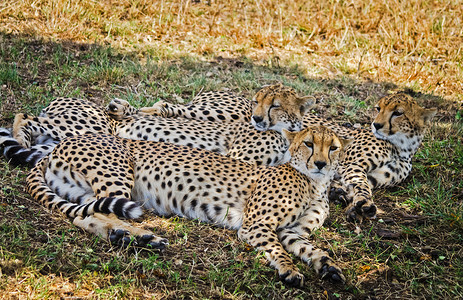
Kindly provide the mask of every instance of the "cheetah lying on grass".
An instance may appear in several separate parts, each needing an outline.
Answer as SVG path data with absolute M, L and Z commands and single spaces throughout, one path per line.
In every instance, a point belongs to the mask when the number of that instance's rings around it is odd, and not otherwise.
M 313 247 L 309 240 L 311 231 L 321 226 L 328 214 L 328 199 L 327 191 L 346 142 L 327 128 L 319 126 L 296 133 L 284 131 L 285 136 L 291 143 L 288 154 L 291 158 L 288 163 L 275 167 L 258 167 L 204 150 L 160 142 L 129 140 L 107 135 L 82 135 L 65 139 L 33 168 L 27 179 L 27 191 L 37 200 L 50 209 L 57 209 L 74 219 L 74 224 L 91 232 L 110 238 L 114 242 L 125 243 L 121 231 L 134 236 L 134 243 L 163 248 L 167 242 L 145 230 L 135 229 L 108 213 L 127 218 L 138 218 L 141 214 L 140 205 L 162 216 L 177 215 L 210 223 L 237 230 L 239 238 L 263 251 L 270 262 L 278 271 L 281 278 L 289 285 L 302 286 L 305 280 L 286 251 L 292 252 L 306 262 L 312 264 L 321 277 L 337 282 L 344 282 L 344 276 L 325 251 Z

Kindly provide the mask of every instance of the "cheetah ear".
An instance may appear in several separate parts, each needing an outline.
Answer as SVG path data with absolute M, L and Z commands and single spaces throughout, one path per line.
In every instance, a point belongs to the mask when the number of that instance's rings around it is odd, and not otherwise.
M 422 117 L 425 124 L 429 123 L 433 117 L 434 117 L 437 112 L 437 109 L 435 108 L 431 108 L 433 109 L 422 109 L 421 116 Z
M 290 144 L 292 143 L 294 139 L 297 134 L 297 132 L 292 132 L 287 130 L 283 128 L 282 131 L 282 133 L 283 137 L 287 139 Z
M 123 99 L 117 98 L 112 98 L 114 99 L 110 102 L 115 102 L 117 104 L 125 106 L 131 106 L 129 102 Z
M 277 86 L 281 87 L 284 85 L 280 82 L 276 82 L 276 83 L 271 84 L 273 83 L 263 85 L 258 89 L 261 90 L 267 87 L 273 86 Z
M 354 139 L 352 138 L 343 138 L 339 137 L 339 139 L 343 147 L 343 149 L 347 149 L 345 148 L 349 146 L 349 145 L 353 143 Z
M 271 84 L 266 84 L 261 86 L 260 86 L 258 91 L 259 91 L 267 87 L 271 86 Z
M 298 102 L 300 106 L 300 110 L 302 115 L 303 115 L 309 111 L 309 107 L 310 108 L 314 105 L 316 101 L 315 97 L 311 96 L 306 96 L 304 97 L 299 97 L 299 101 Z

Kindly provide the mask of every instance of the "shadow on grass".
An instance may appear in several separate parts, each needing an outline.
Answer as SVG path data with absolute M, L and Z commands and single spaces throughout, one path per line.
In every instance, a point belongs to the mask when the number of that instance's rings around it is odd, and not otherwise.
M 0 289 L 21 295 L 32 289 L 32 296 L 86 297 L 96 290 L 99 297 L 226 298 L 292 298 L 381 297 L 390 296 L 407 297 L 461 295 L 462 276 L 455 273 L 462 260 L 451 261 L 440 258 L 462 254 L 460 249 L 443 248 L 437 244 L 444 231 L 436 222 L 421 218 L 400 205 L 398 198 L 387 192 L 381 192 L 385 217 L 382 223 L 374 221 L 361 224 L 362 234 L 352 234 L 353 225 L 344 223 L 342 210 L 335 207 L 325 230 L 320 230 L 318 245 L 332 249 L 345 271 L 349 282 L 344 286 L 336 286 L 320 281 L 309 266 L 298 263 L 308 280 L 304 289 L 290 289 L 281 284 L 271 268 L 262 263 L 261 257 L 237 240 L 233 232 L 185 220 L 148 217 L 148 224 L 171 241 L 170 247 L 162 253 L 146 251 L 125 251 L 111 248 L 108 244 L 77 230 L 63 216 L 52 216 L 23 192 L 25 169 L 12 169 L 3 161 L 0 168 L 2 174 L 0 196 L 0 265 L 2 273 Z M 0 33 L 0 103 L 1 126 L 10 126 L 15 113 L 22 111 L 36 114 L 56 96 L 83 97 L 103 105 L 114 97 L 124 98 L 137 106 L 151 105 L 160 99 L 176 102 L 187 102 L 202 91 L 228 89 L 249 98 L 263 85 L 280 81 L 295 88 L 301 94 L 314 95 L 319 103 L 314 112 L 325 117 L 365 125 L 371 118 L 371 106 L 382 96 L 399 88 L 391 83 L 346 78 L 322 79 L 304 75 L 296 65 L 289 67 L 272 67 L 265 63 L 258 64 L 246 58 L 174 56 L 168 54 L 162 59 L 143 53 L 128 53 L 100 45 L 69 42 L 52 42 L 26 36 L 16 36 Z M 454 121 L 458 106 L 439 97 L 408 90 L 423 106 L 440 108 L 438 119 L 442 122 Z M 412 279 L 429 269 L 433 280 L 444 286 L 444 292 L 434 291 L 431 280 Z M 456 230 L 450 233 L 446 247 L 460 240 Z M 426 238 L 419 234 L 433 231 L 435 236 Z M 405 201 L 412 193 L 404 192 L 407 196 L 399 199 Z M 459 186 L 455 193 L 462 192 Z

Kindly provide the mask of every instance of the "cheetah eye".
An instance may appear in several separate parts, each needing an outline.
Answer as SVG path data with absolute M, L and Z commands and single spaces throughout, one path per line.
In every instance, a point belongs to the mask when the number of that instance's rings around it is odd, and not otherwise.
M 398 111 L 394 111 L 392 114 L 392 116 L 397 116 L 395 117 L 403 115 L 403 112 Z
M 309 148 L 313 148 L 313 143 L 311 142 L 304 142 L 305 145 Z
M 273 105 L 270 106 L 270 108 L 279 108 L 281 105 L 279 103 L 275 102 L 271 104 Z
M 334 151 L 338 149 L 338 147 L 336 146 L 330 146 L 329 150 L 332 151 Z

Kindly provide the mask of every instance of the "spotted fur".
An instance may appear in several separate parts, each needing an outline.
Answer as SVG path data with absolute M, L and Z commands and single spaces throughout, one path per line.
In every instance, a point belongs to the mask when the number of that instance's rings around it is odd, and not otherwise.
M 206 93 L 203 97 L 199 96 L 187 105 L 175 105 L 162 101 L 157 103 L 152 107 L 140 109 L 145 113 L 167 117 L 180 117 L 214 121 L 252 123 L 255 128 L 262 131 L 269 130 L 275 130 L 280 132 L 284 129 L 295 131 L 312 126 L 322 125 L 331 128 L 339 135 L 345 138 L 352 137 L 352 129 L 322 118 L 308 112 L 309 108 L 314 104 L 314 98 L 310 96 L 300 96 L 291 88 L 279 83 L 262 87 L 254 96 L 251 101 L 241 97 L 226 97 L 227 92 L 222 92 L 226 95 L 211 97 Z M 122 108 L 118 115 L 122 115 L 126 112 Z
M 165 117 L 182 117 L 191 119 L 195 119 L 214 122 L 236 122 L 249 123 L 251 119 L 252 105 L 246 98 L 240 97 L 228 91 L 203 92 L 186 105 L 177 105 L 162 101 L 157 102 L 151 107 L 145 107 L 140 109 L 141 113 Z M 128 113 L 124 111 L 119 111 L 119 115 L 114 116 L 116 119 Z
M 19 144 L 27 148 L 37 143 L 36 139 L 46 137 L 58 140 L 71 136 L 95 132 L 97 133 L 114 134 L 115 120 L 109 118 L 104 108 L 92 102 L 83 99 L 59 97 L 52 101 L 50 105 L 43 109 L 38 117 L 20 113 L 15 116 L 12 132 L 13 137 L 17 140 Z
M 17 114 L 14 119 L 13 128 L 10 130 L 4 128 L 0 128 L 0 147 L 4 148 L 3 154 L 10 163 L 14 165 L 26 165 L 33 166 L 43 157 L 50 153 L 59 141 L 67 137 L 89 133 L 114 134 L 114 130 L 117 122 L 108 116 L 104 108 L 89 101 L 75 98 L 65 98 L 61 97 L 54 100 L 36 117 L 21 113 Z
M 171 118 L 166 118 L 155 116 L 145 112 L 145 108 L 135 109 L 124 100 L 116 99 L 109 104 L 106 111 L 95 104 L 82 99 L 66 98 L 58 98 L 45 109 L 39 117 L 35 117 L 24 114 L 17 114 L 13 126 L 13 137 L 9 139 L 8 143 L 16 146 L 9 148 L 9 159 L 13 162 L 33 165 L 39 159 L 53 149 L 54 143 L 46 146 L 37 144 L 37 137 L 49 137 L 55 142 L 67 137 L 89 133 L 98 133 L 115 135 L 126 138 L 141 140 L 165 141 L 209 150 L 259 165 L 274 165 L 282 163 L 284 155 L 289 145 L 282 135 L 275 131 L 257 132 L 250 123 L 236 122 L 227 123 L 201 119 Z M 198 101 L 206 101 L 207 97 L 211 96 L 210 104 L 214 101 L 224 101 L 217 97 L 229 95 L 219 92 L 214 93 L 205 93 Z M 243 101 L 238 97 L 228 99 Z
M 346 155 L 339 169 L 339 180 L 332 186 L 330 198 L 334 200 L 342 198 L 350 203 L 346 211 L 349 220 L 360 220 L 365 216 L 369 218 L 375 218 L 377 209 L 371 198 L 373 189 L 392 186 L 401 183 L 409 174 L 412 167 L 412 158 L 421 144 L 425 131 L 437 109 L 422 109 L 413 98 L 403 93 L 398 93 L 384 97 L 379 101 L 377 106 L 379 113 L 372 124 L 372 132 L 367 130 L 344 127 L 310 113 L 305 113 L 302 124 L 302 128 L 319 125 L 325 126 L 331 129 L 339 136 L 353 139 L 353 143 L 346 150 Z M 254 113 L 250 110 L 243 112 L 246 117 L 251 115 L 252 123 L 259 130 L 286 128 L 298 128 L 299 124 L 297 115 L 306 111 L 301 106 L 297 104 L 300 99 L 292 89 L 277 84 L 266 87 L 259 91 L 253 99 Z M 279 110 L 285 110 L 277 115 L 285 114 L 290 121 L 285 122 L 272 120 Z M 210 110 L 215 109 L 211 105 Z M 210 103 L 205 101 L 204 105 Z
M 347 215 L 350 220 L 362 219 L 363 216 L 374 218 L 376 214 L 376 207 L 371 199 L 372 189 L 396 185 L 405 179 L 411 171 L 411 159 L 421 143 L 425 129 L 436 110 L 424 110 L 409 96 L 399 93 L 387 97 L 379 102 L 378 107 L 385 106 L 390 106 L 389 110 L 400 104 L 403 116 L 394 116 L 390 113 L 390 120 L 408 121 L 400 126 L 395 123 L 391 125 L 383 120 L 387 115 L 380 113 L 373 123 L 386 124 L 374 134 L 365 130 L 360 130 L 343 127 L 315 116 L 309 113 L 304 116 L 303 126 L 321 124 L 330 128 L 340 136 L 354 139 L 353 144 L 348 148 L 345 163 L 341 164 L 339 182 L 333 185 L 331 199 L 343 198 L 351 203 L 347 209 Z M 281 154 L 287 146 L 281 136 L 276 134 L 272 131 L 264 131 L 270 133 L 269 139 L 264 142 L 259 139 L 255 139 L 252 134 L 243 136 L 250 138 L 242 143 L 228 149 L 228 155 L 248 161 L 257 160 L 260 153 L 265 150 L 268 157 L 270 151 Z M 258 103 L 254 105 L 256 112 L 260 107 L 262 112 L 266 103 L 270 115 L 272 99 L 278 99 L 281 104 L 283 99 L 288 99 L 286 107 L 293 105 L 293 110 L 297 108 L 299 99 L 295 93 L 288 92 L 288 88 L 281 89 L 281 85 L 275 85 L 263 89 L 257 93 L 254 99 Z M 195 116 L 201 116 L 200 111 L 208 111 L 203 117 L 211 114 L 217 117 L 217 98 L 196 99 L 195 104 L 189 107 L 189 117 Z M 162 137 L 153 138 L 142 132 L 151 126 L 138 118 L 139 125 L 134 128 L 128 126 L 124 136 L 136 139 L 158 139 L 162 141 Z M 185 136 L 181 133 L 190 130 L 179 123 L 168 124 L 169 128 L 176 127 L 179 131 L 173 129 L 168 131 L 176 132 L 178 136 L 170 136 L 172 142 L 179 142 L 179 136 Z M 261 161 L 265 164 L 274 165 L 286 161 L 280 157 L 268 158 Z M 224 154 L 222 148 L 209 140 L 208 149 Z M 213 141 L 221 141 L 223 146 L 230 144 L 211 132 L 207 139 L 214 136 Z M 121 115 L 135 113 L 130 109 L 125 109 L 115 113 Z M 214 122 L 211 126 L 224 133 L 223 129 L 218 127 L 220 122 Z M 249 116 L 253 114 L 245 109 L 240 112 Z M 290 96 L 286 98 L 278 94 L 279 90 Z M 419 114 L 423 111 L 429 114 L 423 117 Z M 226 124 L 224 129 L 229 129 L 234 126 Z M 182 139 L 186 145 L 192 146 L 193 144 Z M 233 124 L 242 122 L 233 122 L 227 118 Z M 53 129 L 58 126 L 48 126 Z M 277 136 L 280 140 L 272 138 Z M 226 107 L 232 107 L 231 103 Z M 257 148 L 252 141 L 256 142 Z
M 131 231 L 130 225 L 122 223 L 116 218 L 94 213 L 98 202 L 113 199 L 114 205 L 105 204 L 113 213 L 127 215 L 126 210 L 134 207 L 133 202 L 162 216 L 177 215 L 210 223 L 237 230 L 239 237 L 264 252 L 267 258 L 288 285 L 303 286 L 304 278 L 293 263 L 287 251 L 292 252 L 314 267 L 323 278 L 338 282 L 345 281 L 342 273 L 326 252 L 316 248 L 309 242 L 311 232 L 322 225 L 328 213 L 328 186 L 334 174 L 345 143 L 330 130 L 323 127 L 313 127 L 299 133 L 283 132 L 292 143 L 288 151 L 291 158 L 288 163 L 275 167 L 259 167 L 203 150 L 161 142 L 127 140 L 107 135 L 88 135 L 71 137 L 62 141 L 47 158 L 40 161 L 27 178 L 27 191 L 36 199 L 48 207 L 59 210 L 70 216 L 79 216 L 74 223 L 94 233 L 110 236 L 122 227 L 126 231 Z M 145 237 L 150 233 L 142 232 Z M 140 234 L 137 230 L 134 235 Z

